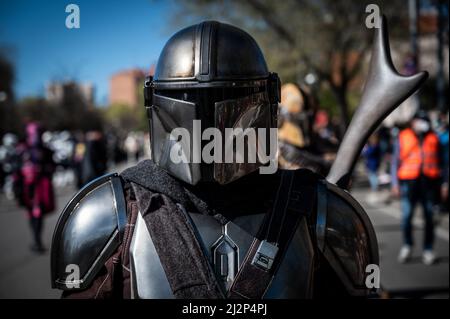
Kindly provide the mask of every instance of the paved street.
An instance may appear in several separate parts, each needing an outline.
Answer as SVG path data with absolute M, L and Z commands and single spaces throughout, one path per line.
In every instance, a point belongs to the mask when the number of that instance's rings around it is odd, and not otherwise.
M 353 190 L 353 194 L 361 203 L 368 213 L 375 227 L 379 243 L 381 262 L 381 283 L 384 290 L 383 297 L 441 297 L 448 298 L 449 267 L 448 222 L 448 215 L 439 220 L 436 248 L 439 258 L 435 265 L 427 267 L 420 262 L 420 244 L 415 248 L 413 261 L 405 265 L 398 264 L 396 258 L 401 243 L 400 220 L 400 213 L 398 201 L 387 202 L 388 194 L 382 192 L 379 200 L 375 204 L 367 200 L 368 190 L 364 183 L 358 183 Z M 59 298 L 59 292 L 50 288 L 49 253 L 42 255 L 35 255 L 30 251 L 31 235 L 24 212 L 18 209 L 14 202 L 6 200 L 4 196 L 0 194 L 0 250 L 2 254 L 0 258 L 0 298 Z M 74 187 L 67 186 L 56 188 L 57 201 L 58 207 L 57 212 L 47 217 L 45 221 L 44 244 L 49 248 L 54 227 L 59 213 L 74 192 Z M 422 230 L 420 211 L 417 211 L 415 223 L 417 230 L 415 234 L 417 243 L 421 243 Z
M 423 222 L 421 208 L 417 206 L 414 221 L 414 235 L 415 245 L 411 261 L 405 264 L 397 263 L 397 256 L 402 244 L 402 234 L 400 224 L 400 202 L 390 199 L 388 190 L 380 191 L 378 199 L 374 201 L 369 189 L 364 183 L 358 183 L 352 191 L 353 196 L 360 202 L 368 214 L 374 226 L 378 240 L 380 259 L 380 275 L 382 292 L 381 297 L 388 298 L 449 298 L 449 224 L 448 214 L 437 216 L 435 221 L 436 231 L 435 251 L 438 257 L 436 263 L 430 266 L 425 266 L 421 260 L 423 232 Z
M 30 249 L 32 238 L 25 211 L 18 209 L 14 202 L 7 200 L 1 193 L 0 198 L 0 250 L 3 254 L 0 258 L 0 298 L 58 298 L 60 294 L 57 290 L 50 289 L 50 258 L 49 251 L 42 255 L 35 255 Z M 53 232 L 59 213 L 70 198 L 75 190 L 71 187 L 55 188 L 57 200 L 57 210 L 45 219 L 43 239 L 45 245 L 49 250 Z

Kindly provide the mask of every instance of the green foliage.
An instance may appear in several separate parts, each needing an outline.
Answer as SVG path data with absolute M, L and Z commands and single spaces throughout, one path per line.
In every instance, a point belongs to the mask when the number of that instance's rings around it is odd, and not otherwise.
M 138 105 L 133 106 L 121 104 L 115 104 L 108 107 L 104 112 L 104 117 L 108 125 L 117 131 L 124 133 L 132 131 L 144 131 L 148 130 L 147 118 L 146 114 L 146 110 L 144 106 L 144 100 L 142 86 L 143 88 L 143 82 L 142 85 L 138 85 L 137 91 L 138 97 Z
M 104 112 L 104 117 L 109 126 L 116 130 L 121 131 L 129 131 L 135 129 L 137 126 L 138 122 L 135 110 L 131 107 L 127 105 L 121 104 L 113 104 L 107 108 Z
M 144 105 L 144 95 L 143 93 L 144 81 L 137 87 L 138 93 L 137 91 L 138 97 L 138 101 L 139 101 L 137 106 L 137 125 L 136 129 L 140 131 L 148 131 L 148 122 L 146 109 Z
M 44 98 L 25 98 L 15 106 L 19 116 L 15 120 L 23 125 L 23 124 L 29 121 L 39 121 L 47 130 L 80 130 L 84 131 L 95 130 L 102 130 L 103 126 L 103 121 L 99 110 L 82 104 L 78 101 L 67 99 L 60 104 L 49 104 Z
M 338 110 L 335 106 L 336 106 L 336 101 L 335 97 L 331 91 L 330 89 L 322 89 L 321 91 L 320 89 L 318 96 L 320 108 L 325 110 L 329 113 L 331 117 L 338 116 L 339 111 Z

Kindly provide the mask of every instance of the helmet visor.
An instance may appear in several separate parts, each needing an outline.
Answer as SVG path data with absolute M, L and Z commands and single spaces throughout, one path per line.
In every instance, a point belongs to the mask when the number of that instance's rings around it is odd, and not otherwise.
M 153 95 L 154 102 L 150 112 L 150 125 L 151 131 L 150 135 L 152 159 L 154 162 L 182 180 L 191 184 L 196 184 L 201 178 L 199 163 L 193 163 L 192 158 L 195 152 L 199 153 L 199 149 L 192 149 L 190 141 L 190 135 L 193 130 L 193 121 L 196 117 L 196 104 L 184 101 L 157 95 Z M 177 134 L 181 132 L 183 139 Z
M 262 92 L 238 99 L 221 101 L 215 103 L 215 128 L 219 130 L 222 138 L 220 147 L 222 151 L 222 156 L 215 157 L 214 166 L 214 179 L 221 184 L 226 184 L 252 172 L 268 162 L 267 150 L 272 149 L 270 143 L 277 143 L 270 138 L 270 129 L 274 123 L 272 113 L 271 106 L 266 92 Z

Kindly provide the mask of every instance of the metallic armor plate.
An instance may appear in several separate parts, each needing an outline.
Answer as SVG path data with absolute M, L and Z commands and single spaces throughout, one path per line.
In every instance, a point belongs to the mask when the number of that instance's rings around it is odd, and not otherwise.
M 222 225 L 216 221 L 213 217 L 199 214 L 191 213 L 190 216 L 199 234 L 200 240 L 207 255 L 208 259 L 216 273 L 218 280 L 226 291 L 230 288 L 233 281 L 250 247 L 263 219 L 264 214 L 237 217 L 234 221 L 230 221 L 226 224 Z M 248 231 L 241 227 L 247 227 Z
M 158 299 L 156 298 L 169 299 L 174 298 L 172 291 L 164 271 L 155 247 L 146 226 L 145 222 L 139 212 L 138 214 L 132 240 L 130 247 L 130 263 L 131 285 L 131 298 L 142 299 Z
M 327 260 L 342 282 L 349 293 L 354 296 L 367 296 L 368 290 L 365 284 L 366 274 L 366 266 L 370 264 L 379 265 L 378 244 L 375 232 L 369 218 L 364 210 L 358 202 L 346 191 L 331 183 L 326 183 L 325 186 L 327 190 L 326 197 L 326 203 L 322 206 L 319 202 L 319 207 L 327 207 L 327 215 L 322 222 L 325 226 L 325 241 L 319 247 Z
M 180 81 L 179 87 L 186 87 L 191 81 L 208 82 L 212 85 L 220 81 L 231 80 L 246 80 L 267 78 L 269 74 L 263 54 L 254 39 L 247 32 L 230 25 L 211 21 L 208 21 L 188 27 L 178 32 L 169 39 L 162 51 L 156 67 L 154 79 L 157 88 L 163 89 L 169 81 Z M 174 83 L 169 83 L 172 88 Z
M 266 299 L 294 299 L 312 298 L 313 288 L 313 274 L 314 270 L 313 265 L 315 255 L 313 246 L 307 224 L 306 219 L 302 218 L 300 222 L 277 272 L 276 273 L 264 297 Z
M 217 278 L 225 290 L 229 289 L 239 269 L 262 222 L 264 214 L 251 215 L 238 217 L 222 226 L 214 217 L 189 212 L 190 216 L 206 255 L 211 264 L 216 271 Z M 303 219 L 300 223 L 298 228 L 282 262 L 280 268 L 266 294 L 265 298 L 306 298 L 311 297 L 312 290 L 311 283 L 312 278 L 314 253 L 306 221 Z M 137 298 L 173 298 L 168 281 L 143 219 L 139 216 L 130 249 L 130 264 L 132 276 L 132 297 Z
M 51 252 L 51 265 L 52 287 L 65 290 L 72 289 L 81 290 L 88 287 L 106 261 L 116 249 L 120 245 L 127 220 L 125 201 L 121 181 L 117 174 L 111 174 L 99 178 L 88 184 L 80 190 L 64 209 L 58 221 L 53 238 Z M 78 267 L 79 271 L 78 278 L 73 277 L 76 273 L 72 273 L 73 267 Z

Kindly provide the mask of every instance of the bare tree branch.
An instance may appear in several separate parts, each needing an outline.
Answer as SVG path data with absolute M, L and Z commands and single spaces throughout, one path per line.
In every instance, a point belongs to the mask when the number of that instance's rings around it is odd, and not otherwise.
M 289 46 L 295 47 L 296 43 L 295 37 L 291 35 L 289 31 L 281 24 L 270 9 L 259 1 L 257 0 L 247 0 L 248 5 L 249 5 L 257 12 L 258 12 L 267 24 L 273 30 L 282 38 L 286 41 Z

